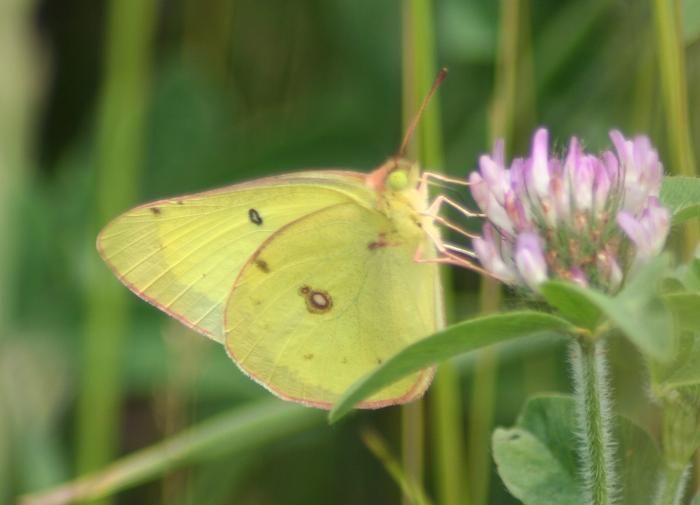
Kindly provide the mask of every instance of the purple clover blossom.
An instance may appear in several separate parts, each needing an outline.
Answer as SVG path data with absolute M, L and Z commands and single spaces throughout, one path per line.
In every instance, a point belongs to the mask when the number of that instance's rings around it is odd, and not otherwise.
M 534 135 L 530 157 L 514 159 L 509 167 L 505 166 L 503 142 L 497 142 L 492 155 L 481 155 L 478 170 L 470 174 L 471 192 L 478 206 L 487 218 L 482 235 L 473 240 L 474 250 L 483 268 L 496 277 L 509 284 L 528 286 L 533 289 L 548 278 L 563 278 L 584 286 L 592 286 L 609 292 L 616 291 L 623 282 L 624 272 L 635 269 L 662 250 L 670 228 L 670 213 L 658 200 L 663 170 L 657 154 L 647 137 L 642 136 L 629 140 L 616 130 L 609 132 L 616 152 L 606 151 L 597 156 L 585 152 L 576 138 L 572 138 L 565 156 L 558 158 L 549 154 L 547 129 L 538 129 Z

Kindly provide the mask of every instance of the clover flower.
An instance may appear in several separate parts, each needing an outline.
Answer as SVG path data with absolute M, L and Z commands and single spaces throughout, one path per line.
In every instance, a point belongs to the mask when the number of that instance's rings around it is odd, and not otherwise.
M 505 282 L 514 285 L 526 285 L 533 289 L 547 279 L 560 278 L 614 293 L 621 285 L 626 274 L 662 251 L 670 227 L 670 212 L 658 202 L 663 170 L 656 151 L 645 135 L 628 140 L 617 130 L 609 132 L 616 152 L 606 151 L 597 156 L 585 152 L 577 139 L 573 136 L 564 157 L 550 156 L 548 145 L 548 130 L 539 128 L 534 135 L 530 157 L 514 159 L 508 169 L 505 164 L 503 143 L 498 141 L 492 155 L 482 155 L 479 161 L 479 171 L 471 172 L 469 180 L 472 196 L 487 219 L 482 235 L 473 239 L 474 252 L 485 270 Z

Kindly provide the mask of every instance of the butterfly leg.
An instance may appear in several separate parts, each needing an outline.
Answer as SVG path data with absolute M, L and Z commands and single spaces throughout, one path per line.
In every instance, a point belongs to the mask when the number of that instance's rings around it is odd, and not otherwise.
M 437 181 L 445 182 L 462 186 L 468 186 L 472 184 L 467 181 L 462 179 L 453 178 L 434 172 L 424 171 L 421 175 L 420 179 L 419 188 L 425 188 L 429 183 L 429 179 L 433 179 Z
M 435 247 L 439 254 L 437 257 L 428 258 L 424 257 L 422 247 L 418 248 L 414 256 L 414 261 L 421 263 L 432 263 L 449 264 L 466 268 L 488 275 L 490 275 L 469 258 L 476 258 L 476 254 L 472 251 L 447 242 L 443 241 L 436 230 L 426 226 L 425 232 Z M 463 234 L 468 236 L 472 236 L 455 226 L 454 229 Z
M 414 257 L 415 261 L 421 263 L 431 263 L 450 264 L 470 269 L 486 275 L 491 275 L 473 261 L 476 256 L 474 252 L 450 243 L 444 242 L 436 230 L 426 226 L 425 231 L 439 253 L 438 257 L 430 258 L 423 257 L 422 248 L 418 248 Z M 484 216 L 480 213 L 473 212 L 451 199 L 443 195 L 438 195 L 422 215 L 431 218 L 433 223 L 438 223 L 468 238 L 478 237 L 439 215 L 442 205 L 448 205 L 467 218 Z M 465 180 L 453 178 L 432 172 L 423 172 L 418 187 L 419 192 L 426 191 L 431 179 L 437 181 L 445 182 L 462 186 L 467 186 L 471 184 Z
M 417 249 L 413 259 L 418 263 L 425 263 L 448 264 L 470 269 L 484 275 L 493 276 L 493 275 L 482 268 L 472 261 L 452 251 L 459 251 L 472 256 L 474 254 L 470 251 L 465 250 L 452 245 L 443 243 L 441 246 L 443 249 L 440 256 L 429 258 L 423 256 L 421 246 Z M 439 249 L 438 244 L 435 247 Z
M 475 217 L 485 217 L 484 213 L 480 213 L 471 211 L 465 207 L 451 199 L 443 195 L 438 195 L 430 205 L 426 211 L 426 215 L 436 217 L 440 211 L 443 204 L 447 204 L 468 218 Z

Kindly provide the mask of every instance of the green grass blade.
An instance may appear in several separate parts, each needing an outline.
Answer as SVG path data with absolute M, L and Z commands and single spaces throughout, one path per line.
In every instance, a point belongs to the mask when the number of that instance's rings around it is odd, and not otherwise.
M 661 88 L 666 120 L 665 124 L 670 150 L 670 171 L 685 176 L 696 176 L 696 165 L 688 114 L 689 109 L 684 48 L 680 15 L 679 2 L 675 0 L 653 0 L 653 14 L 656 31 L 657 54 L 660 73 Z M 700 238 L 700 230 L 697 223 L 687 223 L 684 232 L 684 255 L 690 258 Z
M 404 129 L 408 128 L 423 100 L 429 91 L 437 73 L 435 62 L 435 44 L 432 0 L 408 0 L 403 5 L 402 19 L 403 53 L 403 91 L 403 117 Z M 402 456 L 404 469 L 410 478 L 420 485 L 422 481 L 424 461 L 424 417 L 423 402 L 419 401 L 402 407 Z M 423 167 L 434 169 L 443 165 L 443 159 L 439 109 L 437 97 L 434 97 L 421 117 L 408 150 L 408 156 L 419 161 Z M 439 301 L 437 330 L 444 326 L 444 307 L 443 292 L 438 292 Z M 435 383 L 438 388 L 451 387 L 450 383 L 440 380 Z M 456 469 L 450 468 L 446 471 L 453 474 Z M 443 455 L 442 451 L 438 448 L 438 455 Z M 458 435 L 450 433 L 443 436 Z
M 374 431 L 367 431 L 362 434 L 363 441 L 367 447 L 381 463 L 392 478 L 402 491 L 403 495 L 412 503 L 416 505 L 431 505 L 431 501 L 427 497 L 420 485 L 411 479 L 401 467 L 398 461 L 393 455 L 389 449 L 385 441 L 379 434 Z
M 236 408 L 185 430 L 179 434 L 154 445 L 136 452 L 113 463 L 101 470 L 50 490 L 25 497 L 20 501 L 21 505 L 60 505 L 78 501 L 102 498 L 155 478 L 185 465 L 249 449 L 256 449 L 322 423 L 324 415 L 319 411 L 284 403 L 275 399 L 262 401 Z
M 94 243 L 97 228 L 134 203 L 144 135 L 144 119 L 148 97 L 148 82 L 152 37 L 155 23 L 157 2 L 153 0 L 113 0 L 110 4 L 107 32 L 106 66 L 99 112 L 96 161 L 97 178 L 96 227 L 90 230 L 90 244 Z M 119 417 L 120 375 L 123 339 L 127 331 L 126 292 L 99 261 L 93 248 L 90 265 L 91 285 L 88 292 L 87 309 L 83 343 L 83 368 L 77 420 L 77 465 L 79 473 L 90 471 L 103 465 L 114 455 Z

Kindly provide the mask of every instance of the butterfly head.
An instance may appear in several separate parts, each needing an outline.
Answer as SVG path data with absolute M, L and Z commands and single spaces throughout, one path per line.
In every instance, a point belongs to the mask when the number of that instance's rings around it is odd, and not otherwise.
M 415 191 L 419 184 L 420 174 L 420 167 L 418 163 L 399 157 L 392 157 L 370 174 L 368 178 L 369 185 L 374 188 L 377 192 L 382 193 L 388 192 L 399 193 Z
M 385 182 L 385 187 L 392 191 L 403 191 L 416 188 L 420 174 L 420 169 L 418 163 L 412 162 L 402 158 L 396 158 L 390 161 L 394 161 L 394 168 L 387 174 Z

